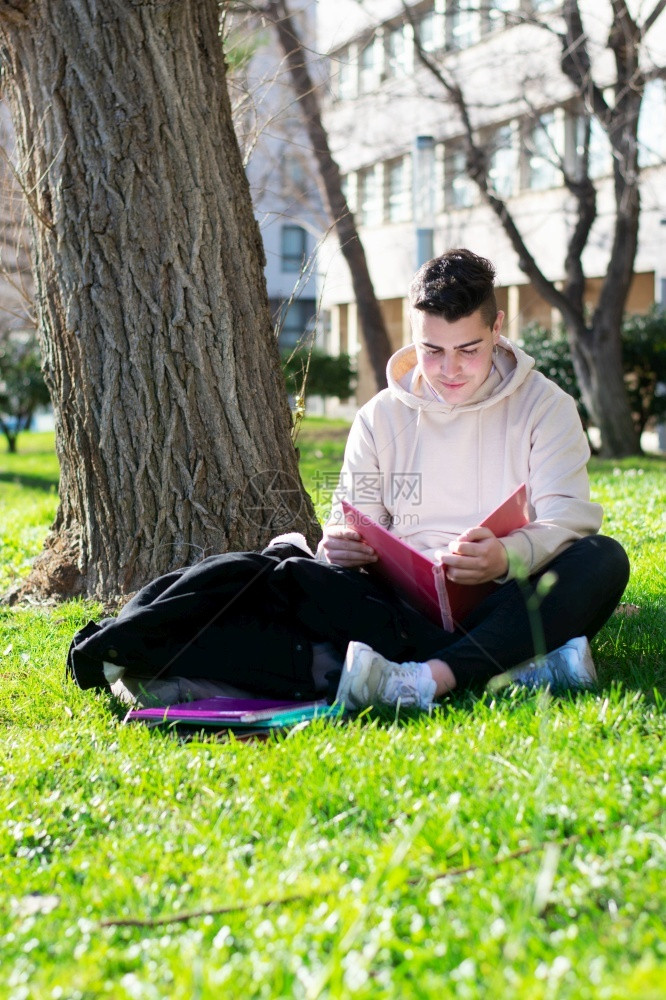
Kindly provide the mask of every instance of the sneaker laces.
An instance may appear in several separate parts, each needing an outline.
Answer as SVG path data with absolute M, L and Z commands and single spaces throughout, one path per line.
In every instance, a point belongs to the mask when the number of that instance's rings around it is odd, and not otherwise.
M 409 662 L 401 664 L 394 664 L 394 669 L 388 673 L 382 692 L 382 698 L 391 704 L 395 704 L 399 701 L 403 706 L 416 706 L 423 709 L 431 707 L 436 689 L 436 684 L 426 664 L 422 662 Z
M 404 706 L 421 704 L 421 695 L 418 683 L 418 673 L 416 664 L 402 664 L 399 670 L 392 671 L 388 677 L 381 693 L 382 699 L 391 704 L 395 704 L 399 700 Z

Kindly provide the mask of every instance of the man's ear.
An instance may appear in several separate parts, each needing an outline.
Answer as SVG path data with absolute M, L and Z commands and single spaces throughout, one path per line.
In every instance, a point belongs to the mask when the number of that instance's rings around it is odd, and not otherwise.
M 494 324 L 493 323 L 492 334 L 493 344 L 497 344 L 500 337 L 505 314 L 502 310 L 498 310 Z

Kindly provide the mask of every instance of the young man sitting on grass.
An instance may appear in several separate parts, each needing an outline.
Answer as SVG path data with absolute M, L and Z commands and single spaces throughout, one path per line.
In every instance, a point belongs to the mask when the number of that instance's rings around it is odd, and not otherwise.
M 388 386 L 360 410 L 350 431 L 336 502 L 315 560 L 301 536 L 278 537 L 261 553 L 224 553 L 150 582 L 112 619 L 88 625 L 73 638 L 68 667 L 81 687 L 113 686 L 118 696 L 161 704 L 226 694 L 306 700 L 326 694 L 354 709 L 376 704 L 424 707 L 455 689 L 499 686 L 507 681 L 564 689 L 590 686 L 596 678 L 588 643 L 614 610 L 629 577 L 628 559 L 617 541 L 598 535 L 602 509 L 590 500 L 586 467 L 589 451 L 573 399 L 535 370 L 533 359 L 501 336 L 503 313 L 496 308 L 493 265 L 467 250 L 452 250 L 422 266 L 409 289 L 413 344 L 398 351 L 388 363 Z M 432 558 L 441 550 L 448 577 L 457 584 L 500 583 L 450 634 L 407 606 L 361 569 L 376 561 L 374 552 L 345 521 L 339 504 L 343 497 Z M 479 523 L 522 483 L 526 484 L 530 520 L 526 526 L 501 539 Z M 537 612 L 544 646 L 536 649 L 527 602 L 540 583 Z M 546 651 L 546 659 L 535 666 L 534 655 Z
M 373 551 L 345 521 L 338 503 L 343 497 L 434 559 L 439 552 L 449 579 L 459 584 L 501 584 L 452 632 L 429 638 L 418 662 L 394 663 L 358 641 L 350 642 L 337 697 L 353 709 L 377 703 L 427 706 L 455 689 L 490 684 L 496 688 L 509 681 L 561 690 L 591 686 L 596 678 L 588 640 L 601 628 L 621 598 L 630 571 L 625 551 L 615 540 L 597 534 L 602 520 L 601 506 L 590 502 L 586 467 L 590 451 L 572 398 L 534 369 L 534 360 L 501 336 L 504 314 L 496 307 L 493 264 L 466 249 L 454 249 L 424 264 L 415 275 L 410 290 L 410 316 L 414 343 L 398 351 L 388 363 L 388 386 L 360 410 L 350 431 L 335 507 L 320 544 L 319 556 L 340 567 L 361 569 L 377 559 Z M 521 483 L 527 483 L 530 523 L 500 540 L 478 523 Z M 548 572 L 537 610 L 547 657 L 538 665 L 526 600 Z

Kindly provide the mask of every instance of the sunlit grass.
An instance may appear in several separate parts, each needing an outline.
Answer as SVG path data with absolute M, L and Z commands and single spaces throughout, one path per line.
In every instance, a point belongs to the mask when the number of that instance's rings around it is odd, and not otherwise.
M 592 464 L 593 495 L 606 506 L 606 531 L 626 544 L 634 569 L 626 598 L 641 608 L 635 616 L 614 616 L 594 644 L 602 690 L 575 698 L 514 694 L 495 701 L 464 695 L 425 716 L 363 717 L 342 723 L 318 722 L 262 743 L 179 738 L 175 733 L 122 724 L 123 711 L 104 693 L 83 692 L 64 679 L 65 654 L 74 630 L 103 612 L 93 605 L 73 601 L 55 608 L 0 608 L 0 995 L 15 1000 L 260 997 L 459 998 L 530 1000 L 660 1000 L 666 993 L 664 761 L 666 668 L 663 568 L 666 563 L 663 460 Z M 55 512 L 53 455 L 28 450 L 31 435 L 9 471 L 0 453 L 1 573 L 6 582 L 25 572 Z M 328 440 L 322 421 L 301 436 L 303 476 L 310 485 L 341 458 L 343 439 Z
M 7 591 L 29 572 L 32 560 L 41 549 L 47 528 L 53 521 L 57 507 L 58 463 L 55 453 L 52 433 L 24 433 L 18 437 L 18 454 L 10 455 L 0 447 L 0 593 Z

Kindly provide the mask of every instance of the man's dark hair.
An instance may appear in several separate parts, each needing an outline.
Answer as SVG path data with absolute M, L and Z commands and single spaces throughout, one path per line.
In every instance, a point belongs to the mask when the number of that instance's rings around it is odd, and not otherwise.
M 492 327 L 497 316 L 497 305 L 494 290 L 495 268 L 490 261 L 464 248 L 450 250 L 424 264 L 416 273 L 410 286 L 409 299 L 411 308 L 443 316 L 449 322 L 454 322 L 479 310 L 488 326 Z

